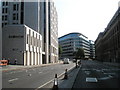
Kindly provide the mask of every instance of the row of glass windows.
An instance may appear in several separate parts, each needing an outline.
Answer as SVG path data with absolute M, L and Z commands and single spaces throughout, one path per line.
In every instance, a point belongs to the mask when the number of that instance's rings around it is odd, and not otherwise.
M 27 34 L 27 39 L 26 43 L 34 46 L 41 47 L 41 41 L 40 40 L 30 36 Z
M 2 27 L 5 27 L 3 26 L 8 24 L 9 23 L 5 22 L 3 24 L 2 22 Z
M 13 4 L 13 11 L 18 11 L 19 9 L 19 4 Z
M 4 21 L 8 20 L 8 16 L 6 15 L 2 15 L 2 21 Z
M 2 2 L 2 6 L 8 6 L 8 2 Z
M 8 8 L 2 8 L 2 13 L 8 13 Z

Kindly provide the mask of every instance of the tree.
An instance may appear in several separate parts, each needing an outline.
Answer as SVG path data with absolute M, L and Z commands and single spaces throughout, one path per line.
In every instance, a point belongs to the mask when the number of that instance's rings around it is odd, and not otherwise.
M 85 55 L 84 54 L 84 50 L 81 48 L 77 48 L 79 49 L 75 52 L 73 54 L 76 59 L 83 59 Z
M 76 57 L 79 59 L 83 59 L 85 57 L 84 52 L 85 51 L 81 48 L 78 48 L 78 50 L 76 54 Z
M 81 48 L 78 48 L 77 52 L 74 52 L 73 54 L 75 58 L 76 62 L 76 69 L 77 67 L 77 59 L 83 59 L 85 57 L 84 52 L 85 51 Z

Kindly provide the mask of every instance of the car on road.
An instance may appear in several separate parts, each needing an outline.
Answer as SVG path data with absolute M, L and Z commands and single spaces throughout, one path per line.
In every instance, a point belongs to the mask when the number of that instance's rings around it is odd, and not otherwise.
M 63 64 L 69 64 L 70 63 L 69 58 L 64 58 Z

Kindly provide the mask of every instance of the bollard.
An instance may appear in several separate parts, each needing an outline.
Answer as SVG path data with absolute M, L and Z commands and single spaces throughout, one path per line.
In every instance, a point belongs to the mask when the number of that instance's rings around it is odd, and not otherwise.
M 68 76 L 67 69 L 65 69 L 65 74 L 64 79 L 68 79 Z
M 57 74 L 55 74 L 54 84 L 52 90 L 58 90 L 58 81 Z

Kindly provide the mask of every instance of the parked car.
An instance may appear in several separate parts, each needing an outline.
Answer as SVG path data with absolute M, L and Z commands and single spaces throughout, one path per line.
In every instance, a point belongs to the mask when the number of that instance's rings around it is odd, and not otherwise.
M 68 58 L 64 58 L 63 64 L 69 64 L 69 59 Z

